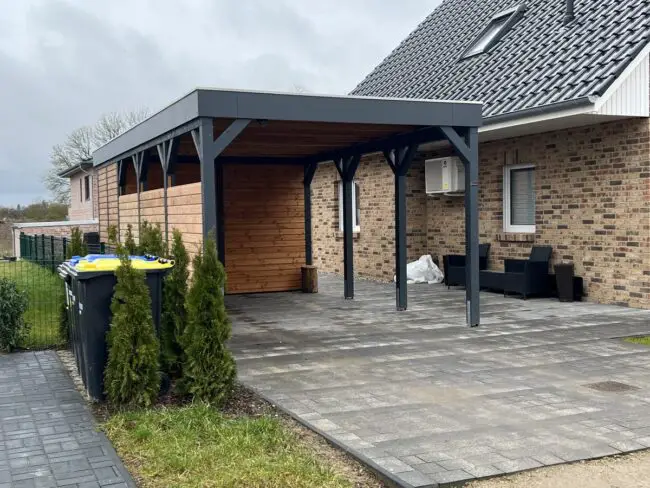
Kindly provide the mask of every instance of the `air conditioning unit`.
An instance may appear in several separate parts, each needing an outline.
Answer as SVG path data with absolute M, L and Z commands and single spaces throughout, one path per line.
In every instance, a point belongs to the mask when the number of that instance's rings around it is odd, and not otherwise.
M 463 163 L 456 157 L 448 157 L 444 158 L 425 160 L 425 185 L 427 194 L 460 194 L 464 193 L 465 187 L 465 172 Z

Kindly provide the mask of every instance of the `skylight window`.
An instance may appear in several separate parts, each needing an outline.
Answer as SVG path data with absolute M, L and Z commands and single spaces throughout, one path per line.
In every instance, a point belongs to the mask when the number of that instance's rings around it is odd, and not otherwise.
M 470 46 L 462 57 L 463 59 L 487 52 L 512 26 L 518 19 L 524 10 L 524 6 L 520 6 L 495 15 L 490 21 L 486 28 L 482 31 L 478 37 Z

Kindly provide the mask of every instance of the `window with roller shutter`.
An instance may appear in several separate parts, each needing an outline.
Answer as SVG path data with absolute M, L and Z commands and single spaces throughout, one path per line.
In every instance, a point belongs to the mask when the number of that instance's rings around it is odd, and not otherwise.
M 511 165 L 504 168 L 504 189 L 503 193 L 504 199 L 503 211 L 504 229 L 505 232 L 521 233 L 535 233 L 535 169 L 533 165 Z

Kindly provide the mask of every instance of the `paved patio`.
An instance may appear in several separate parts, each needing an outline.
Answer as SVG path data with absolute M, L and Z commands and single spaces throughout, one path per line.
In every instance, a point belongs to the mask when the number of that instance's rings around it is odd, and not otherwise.
M 319 295 L 291 293 L 232 296 L 226 300 L 233 322 L 232 346 L 236 354 L 240 379 L 293 415 L 403 486 L 432 486 L 519 471 L 538 467 L 650 448 L 650 348 L 623 342 L 619 337 L 650 333 L 650 312 L 588 303 L 564 304 L 555 300 L 506 298 L 497 294 L 482 293 L 482 326 L 476 330 L 464 327 L 464 292 L 437 285 L 410 285 L 408 312 L 397 313 L 394 308 L 394 286 L 358 280 L 355 301 L 342 300 L 343 283 L 338 277 L 322 276 Z M 607 380 L 631 386 L 627 391 L 602 391 L 589 386 Z M 618 390 L 626 387 L 613 383 L 604 389 Z
M 0 354 L 0 488 L 37 488 L 41 487 L 96 488 L 134 488 L 135 484 L 125 469 L 105 435 L 96 431 L 92 415 L 61 362 L 54 351 Z

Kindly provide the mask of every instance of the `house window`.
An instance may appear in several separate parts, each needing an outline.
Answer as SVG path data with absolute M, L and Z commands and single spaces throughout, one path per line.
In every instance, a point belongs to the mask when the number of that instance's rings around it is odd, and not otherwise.
M 83 202 L 83 179 L 80 179 L 79 182 L 79 191 L 80 201 Z
M 500 13 L 494 16 L 478 37 L 470 46 L 462 57 L 463 59 L 487 52 L 508 30 L 516 22 L 523 12 L 524 8 L 520 6 Z
M 91 196 L 91 177 L 89 176 L 85 176 L 84 179 L 85 193 L 84 193 L 86 201 L 90 200 Z
M 359 185 L 353 181 L 352 186 L 352 203 L 353 225 L 353 232 L 360 232 L 360 196 Z M 343 181 L 339 181 L 338 184 L 339 212 L 339 230 L 343 232 L 343 223 L 344 219 L 343 214 Z
M 504 207 L 503 211 L 504 221 L 504 231 L 516 233 L 535 233 L 535 168 L 531 165 L 511 165 L 504 168 Z

